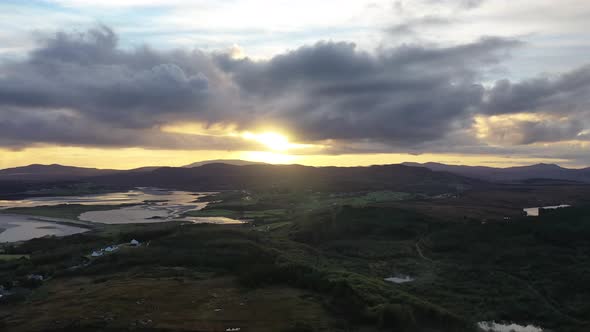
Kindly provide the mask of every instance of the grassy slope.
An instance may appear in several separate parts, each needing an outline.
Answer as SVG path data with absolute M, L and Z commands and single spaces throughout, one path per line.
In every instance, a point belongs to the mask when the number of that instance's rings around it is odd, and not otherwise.
M 18 254 L 14 255 L 0 254 L 0 261 L 9 261 L 23 259 L 28 259 L 29 257 L 29 255 L 24 255 Z
M 331 323 L 330 316 L 321 305 L 312 295 L 297 289 L 274 286 L 244 290 L 232 278 L 209 276 L 199 278 L 194 276 L 160 277 L 156 278 L 124 273 L 106 275 L 98 281 L 90 277 L 69 278 L 59 283 L 49 283 L 37 290 L 40 295 L 9 318 L 8 324 L 12 325 L 11 331 L 27 331 L 33 329 L 43 330 L 50 326 L 57 328 L 65 328 L 78 325 L 96 328 L 119 329 L 138 328 L 154 328 L 176 330 L 180 329 L 194 331 L 224 331 L 228 328 L 240 327 L 244 331 L 281 331 L 298 322 L 304 322 L 326 330 Z

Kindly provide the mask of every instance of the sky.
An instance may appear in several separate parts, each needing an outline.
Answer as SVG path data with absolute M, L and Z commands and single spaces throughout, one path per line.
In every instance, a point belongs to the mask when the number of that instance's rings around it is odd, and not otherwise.
M 358 0 L 354 1 L 172 0 L 5 0 L 0 3 L 0 169 L 36 163 L 122 169 L 159 165 L 178 166 L 207 159 L 242 159 L 275 163 L 353 166 L 411 161 L 506 167 L 543 162 L 572 167 L 590 167 L 590 8 L 584 0 L 420 0 L 408 1 Z

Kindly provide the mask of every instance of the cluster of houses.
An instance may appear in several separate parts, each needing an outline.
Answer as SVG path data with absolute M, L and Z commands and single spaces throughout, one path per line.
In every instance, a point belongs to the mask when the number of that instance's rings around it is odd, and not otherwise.
M 29 280 L 40 281 L 40 282 L 44 281 L 44 276 L 39 274 L 31 274 L 27 276 L 28 281 Z
M 124 244 L 120 244 L 118 245 L 113 245 L 97 250 L 93 251 L 90 255 L 92 257 L 100 257 L 106 254 L 108 254 L 119 250 L 121 246 L 126 245 Z M 137 247 L 141 245 L 141 243 L 133 238 L 128 244 L 128 246 L 135 247 Z

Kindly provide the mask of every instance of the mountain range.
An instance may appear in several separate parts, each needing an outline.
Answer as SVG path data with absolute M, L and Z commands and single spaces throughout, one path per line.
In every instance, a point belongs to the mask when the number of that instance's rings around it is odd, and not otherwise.
M 118 173 L 90 178 L 88 180 L 101 185 L 116 185 L 168 187 L 191 190 L 207 190 L 275 188 L 279 190 L 284 188 L 335 191 L 374 190 L 388 190 L 436 193 L 448 192 L 452 189 L 465 188 L 482 182 L 446 172 L 436 172 L 423 167 L 412 167 L 399 164 L 363 167 L 316 167 L 297 165 L 282 165 L 258 164 L 238 166 L 220 163 L 213 163 L 191 168 L 177 167 L 162 167 L 150 172 L 138 172 Z
M 197 167 L 209 164 L 225 164 L 238 166 L 251 165 L 259 165 L 264 164 L 266 163 L 242 160 L 236 159 L 219 159 L 215 160 L 211 160 L 201 161 L 193 163 L 183 166 L 182 167 L 186 168 L 190 168 Z
M 76 180 L 84 178 L 111 174 L 123 172 L 119 170 L 91 168 L 67 166 L 56 164 L 47 165 L 37 164 L 33 164 L 31 165 L 4 169 L 0 170 L 0 181 L 57 181 Z
M 576 169 L 565 168 L 555 164 L 547 164 L 543 163 L 525 166 L 521 166 L 502 168 L 479 166 L 451 165 L 431 162 L 422 164 L 418 163 L 407 162 L 403 165 L 415 167 L 425 167 L 434 171 L 442 171 L 464 176 L 492 182 L 528 182 L 544 180 L 557 180 L 590 183 L 590 168 Z
M 539 164 L 527 166 L 500 168 L 476 166 L 451 165 L 436 163 L 409 163 L 363 167 L 316 167 L 297 165 L 275 165 L 239 160 L 213 160 L 198 162 L 180 167 L 145 167 L 127 170 L 100 169 L 57 165 L 41 165 L 37 164 L 0 170 L 0 182 L 14 182 L 89 181 L 101 184 L 117 185 L 199 187 L 217 189 L 235 187 L 249 187 L 267 184 L 287 184 L 294 186 L 313 183 L 317 187 L 327 186 L 334 187 L 359 188 L 363 186 L 374 188 L 398 188 L 408 186 L 418 187 L 427 184 L 431 188 L 437 185 L 470 185 L 478 181 L 506 183 L 523 182 L 528 183 L 558 181 L 590 183 L 590 168 L 580 169 L 570 169 L 551 164 Z

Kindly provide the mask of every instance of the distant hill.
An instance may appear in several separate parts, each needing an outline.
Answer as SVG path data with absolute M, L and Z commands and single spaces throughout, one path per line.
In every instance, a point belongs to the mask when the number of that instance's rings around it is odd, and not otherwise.
M 209 164 L 225 164 L 238 166 L 251 165 L 259 165 L 264 164 L 266 163 L 248 161 L 236 159 L 220 159 L 216 160 L 211 160 L 203 161 L 192 163 L 188 165 L 182 166 L 184 168 L 190 168 L 197 167 Z
M 57 164 L 46 165 L 36 164 L 25 166 L 17 167 L 0 170 L 0 181 L 54 181 L 77 180 L 82 178 L 91 177 L 114 174 L 122 171 L 106 169 L 87 168 L 81 167 L 65 166 Z
M 580 169 L 570 169 L 551 164 L 540 164 L 525 166 L 502 168 L 478 166 L 449 165 L 438 163 L 409 163 L 364 167 L 315 167 L 296 165 L 276 165 L 239 160 L 212 160 L 198 162 L 181 167 L 166 167 L 154 166 L 125 170 L 100 169 L 68 166 L 55 164 L 49 165 L 36 164 L 0 170 L 0 182 L 22 181 L 31 182 L 72 181 L 85 180 L 113 185 L 157 186 L 226 189 L 242 187 L 251 187 L 267 185 L 287 185 L 293 187 L 309 186 L 316 188 L 345 188 L 358 189 L 375 188 L 392 189 L 405 187 L 417 189 L 421 186 L 430 189 L 434 187 L 455 184 L 471 185 L 478 180 L 493 182 L 515 182 L 531 184 L 590 183 L 590 168 Z
M 542 163 L 533 165 L 501 168 L 478 166 L 450 165 L 432 162 L 423 164 L 407 162 L 403 165 L 418 167 L 425 167 L 432 170 L 450 172 L 459 175 L 495 182 L 532 182 L 530 181 L 537 182 L 542 179 L 549 180 L 559 180 L 567 182 L 579 182 L 590 183 L 590 168 L 578 169 L 572 169 L 566 168 L 553 164 L 546 164 Z
M 128 170 L 122 172 L 150 172 L 162 167 L 164 166 L 143 166 L 145 167 L 141 167 Z
M 213 163 L 190 168 L 180 167 L 162 167 L 150 172 L 136 173 L 120 173 L 92 178 L 92 181 L 102 185 L 155 186 L 192 190 L 257 189 L 301 189 L 339 191 L 360 190 L 389 190 L 434 193 L 440 193 L 464 189 L 483 182 L 446 172 L 436 172 L 423 167 L 413 167 L 402 165 L 387 165 L 364 167 L 314 167 L 298 165 L 278 165 L 262 164 L 238 166 L 221 163 Z

